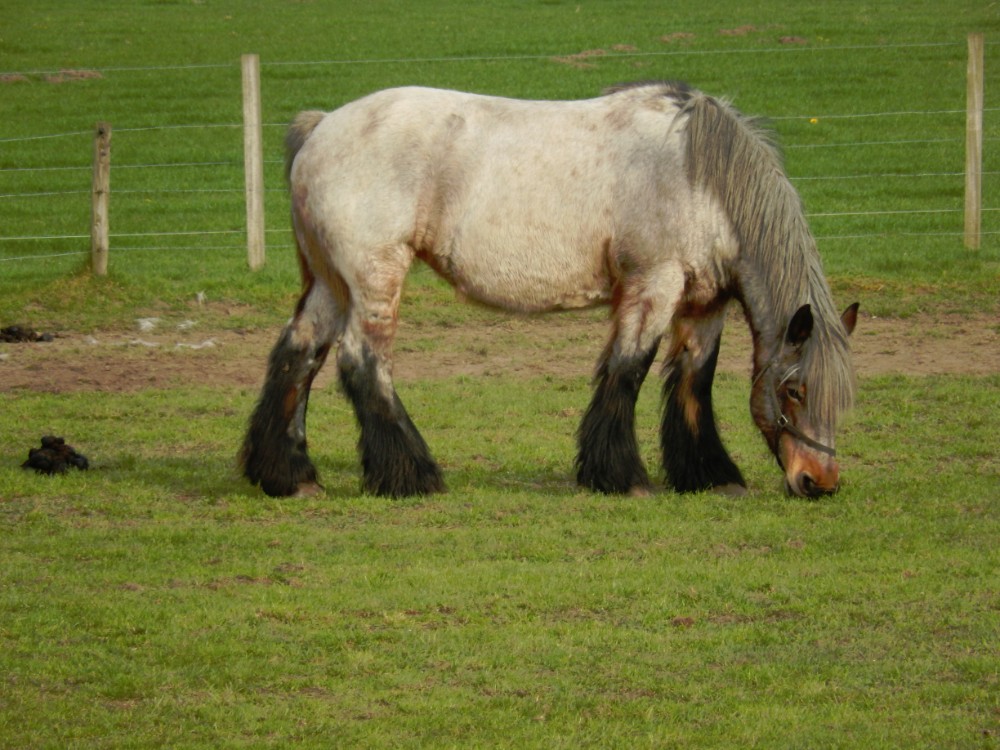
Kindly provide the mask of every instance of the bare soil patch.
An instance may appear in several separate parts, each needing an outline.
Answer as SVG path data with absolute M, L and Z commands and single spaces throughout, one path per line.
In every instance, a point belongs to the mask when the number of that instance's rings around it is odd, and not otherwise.
M 51 342 L 0 343 L 0 391 L 23 390 L 54 393 L 86 391 L 125 392 L 196 385 L 257 389 L 263 381 L 267 355 L 278 336 L 280 325 L 266 331 L 203 330 L 197 325 L 162 322 L 150 331 L 57 334 Z M 460 376 L 485 377 L 500 375 L 589 377 L 608 336 L 608 322 L 594 315 L 567 314 L 534 318 L 502 318 L 494 322 L 451 325 L 401 323 L 396 345 L 395 376 L 399 382 Z M 860 377 L 896 373 L 919 376 L 945 374 L 991 375 L 1000 372 L 1000 322 L 993 317 L 927 316 L 904 319 L 862 318 L 851 342 Z M 735 314 L 725 330 L 719 368 L 723 372 L 750 373 L 750 343 L 745 324 Z M 335 368 L 328 364 L 314 386 L 325 388 L 335 379 Z

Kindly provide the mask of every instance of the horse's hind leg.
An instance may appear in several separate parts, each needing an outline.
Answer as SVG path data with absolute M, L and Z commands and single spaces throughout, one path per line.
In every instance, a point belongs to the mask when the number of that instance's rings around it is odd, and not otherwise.
M 324 363 L 332 343 L 340 334 L 343 324 L 343 302 L 335 298 L 325 285 L 311 279 L 298 304 L 295 316 L 284 330 L 270 354 L 266 378 L 259 401 L 252 415 L 240 455 L 244 475 L 271 496 L 308 495 L 320 490 L 316 469 L 307 455 L 306 430 L 306 414 L 312 381 Z
M 362 487 L 365 492 L 383 496 L 398 497 L 427 494 L 444 491 L 445 487 L 440 469 L 432 457 L 427 445 L 410 418 L 394 389 L 391 372 L 391 349 L 398 322 L 398 308 L 403 279 L 409 267 L 410 257 L 408 248 L 383 248 L 378 267 L 380 272 L 353 279 L 351 313 L 337 359 L 341 385 L 353 405 L 360 429 L 359 446 L 363 472 Z
M 665 472 L 669 483 L 677 492 L 694 492 L 713 488 L 730 493 L 742 493 L 746 483 L 723 445 L 716 426 L 712 402 L 712 387 L 718 359 L 724 311 L 720 311 L 712 318 L 702 321 L 681 320 L 674 327 L 674 339 L 667 360 L 664 384 L 664 409 L 661 430 L 661 444 Z
M 341 385 L 353 404 L 360 428 L 359 447 L 363 472 L 362 487 L 365 492 L 388 497 L 403 497 L 444 491 L 445 487 L 441 473 L 425 442 L 408 415 L 390 382 L 385 381 L 387 363 L 367 345 L 362 345 L 359 351 L 348 351 L 343 346 L 338 357 Z

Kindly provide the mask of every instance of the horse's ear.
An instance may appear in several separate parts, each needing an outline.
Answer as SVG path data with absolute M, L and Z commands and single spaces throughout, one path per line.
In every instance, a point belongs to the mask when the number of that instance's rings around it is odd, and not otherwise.
M 856 326 L 859 306 L 860 302 L 855 302 L 845 310 L 841 317 L 841 321 L 848 335 L 852 333 Z
M 813 317 L 810 304 L 808 303 L 801 306 L 793 316 L 788 326 L 785 337 L 786 343 L 792 346 L 800 346 L 808 339 L 811 334 L 813 326 Z

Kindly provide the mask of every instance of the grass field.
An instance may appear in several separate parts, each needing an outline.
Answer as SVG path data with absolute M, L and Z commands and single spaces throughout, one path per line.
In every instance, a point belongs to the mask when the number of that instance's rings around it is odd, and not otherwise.
M 884 374 L 862 378 L 859 405 L 838 438 L 846 484 L 836 497 L 808 503 L 781 494 L 777 469 L 746 414 L 746 380 L 723 372 L 715 389 L 722 430 L 751 487 L 747 498 L 662 493 L 647 499 L 594 496 L 572 486 L 574 431 L 589 394 L 588 373 L 426 377 L 399 384 L 402 398 L 446 471 L 448 494 L 397 503 L 359 495 L 354 420 L 334 389 L 317 393 L 310 407 L 310 440 L 328 492 L 312 500 L 270 500 L 240 481 L 233 460 L 256 389 L 194 382 L 149 389 L 47 392 L 41 367 L 38 387 L 0 393 L 0 748 L 143 747 L 531 747 L 996 748 L 1000 745 L 1000 442 L 1000 376 Z M 678 77 L 772 119 L 812 221 L 839 306 L 859 298 L 868 313 L 925 319 L 958 313 L 975 325 L 1000 330 L 1000 255 L 996 212 L 985 213 L 983 249 L 966 251 L 961 236 L 966 33 L 987 33 L 987 107 L 999 83 L 991 40 L 1000 30 L 998 6 L 979 2 L 782 4 L 511 1 L 489 4 L 170 1 L 90 3 L 40 1 L 27 10 L 0 3 L 0 320 L 78 336 L 130 329 L 137 317 L 194 318 L 204 331 L 279 328 L 298 290 L 281 179 L 282 126 L 301 108 L 330 108 L 376 88 L 412 82 L 542 99 L 589 96 L 622 79 Z M 261 54 L 267 151 L 269 265 L 257 275 L 244 269 L 239 55 Z M 113 123 L 111 274 L 98 280 L 86 273 L 91 129 L 99 119 Z M 421 269 L 408 290 L 403 314 L 448 336 L 449 326 L 498 320 L 493 312 L 454 305 L 440 282 Z M 94 460 L 93 471 L 47 479 L 20 470 L 25 451 L 45 430 L 64 434 Z M 652 377 L 640 400 L 640 441 L 655 468 L 657 388 Z M 985 206 L 995 207 L 998 119 L 987 110 Z M 0 345 L 0 369 L 20 356 L 15 345 Z M 137 369 L 160 360 L 128 352 Z
M 315 398 L 311 425 L 329 495 L 313 501 L 273 501 L 240 487 L 230 466 L 252 393 L 192 388 L 118 396 L 21 394 L 7 402 L 4 438 L 57 403 L 61 421 L 102 459 L 91 473 L 30 480 L 1 469 L 3 551 L 1 744 L 6 747 L 473 746 L 518 747 L 995 747 L 997 740 L 997 458 L 989 414 L 996 413 L 1000 380 L 883 378 L 866 382 L 864 403 L 844 436 L 848 483 L 836 498 L 818 503 L 790 500 L 779 494 L 774 469 L 748 423 L 726 424 L 727 435 L 755 490 L 746 499 L 663 495 L 647 500 L 581 494 L 571 486 L 573 411 L 586 399 L 586 379 L 528 382 L 499 377 L 484 385 L 461 378 L 403 389 L 403 395 L 446 469 L 451 492 L 429 500 L 396 502 L 357 496 L 353 428 L 339 399 Z M 719 411 L 736 412 L 745 384 L 722 378 Z M 650 416 L 656 399 L 648 393 L 639 411 Z M 449 401 L 469 404 L 460 412 L 438 408 Z M 646 447 L 655 444 L 650 425 L 641 434 Z

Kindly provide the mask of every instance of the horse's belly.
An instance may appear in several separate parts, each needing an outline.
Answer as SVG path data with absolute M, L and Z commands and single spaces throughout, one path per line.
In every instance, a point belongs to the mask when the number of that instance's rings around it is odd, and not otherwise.
M 549 175 L 528 180 L 515 165 L 493 162 L 495 168 L 468 183 L 466 191 L 440 212 L 431 253 L 436 257 L 438 269 L 467 297 L 493 306 L 529 312 L 587 307 L 607 302 L 612 294 L 608 257 L 612 233 L 608 196 L 603 191 L 578 191 Z M 568 166 L 559 171 L 569 173 Z
M 581 246 L 540 238 L 528 241 L 507 237 L 507 243 L 488 239 L 475 246 L 454 245 L 441 266 L 436 266 L 451 282 L 462 296 L 487 305 L 524 312 L 542 312 L 551 310 L 584 308 L 607 303 L 611 297 L 611 283 L 601 243 L 587 243 Z

